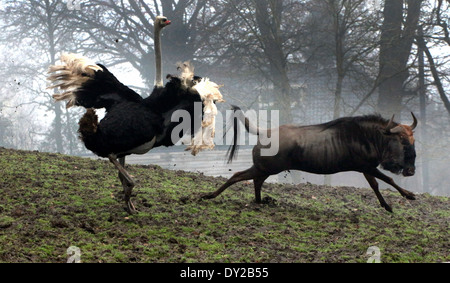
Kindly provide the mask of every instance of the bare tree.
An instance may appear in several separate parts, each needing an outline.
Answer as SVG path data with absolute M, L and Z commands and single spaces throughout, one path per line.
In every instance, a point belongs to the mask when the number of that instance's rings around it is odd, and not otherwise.
M 434 81 L 433 83 L 446 110 L 450 115 L 450 101 L 447 95 L 445 87 L 445 81 L 448 77 L 450 73 L 448 67 L 448 63 L 450 59 L 450 55 L 443 52 L 439 55 L 433 55 L 430 49 L 434 47 L 443 48 L 444 51 L 450 47 L 450 40 L 448 23 L 450 19 L 450 14 L 449 10 L 450 6 L 450 1 L 438 0 L 435 7 L 428 7 L 432 11 L 427 18 L 423 20 L 418 34 L 416 38 L 418 48 L 425 53 L 428 62 L 431 75 Z
M 12 143 L 10 138 L 12 135 L 13 130 L 12 127 L 12 123 L 5 115 L 4 117 L 2 109 L 3 107 L 2 102 L 0 102 L 0 146 L 3 147 L 13 147 L 13 143 Z
M 418 26 L 421 10 L 422 0 L 391 0 L 385 1 L 383 13 L 384 20 L 381 31 L 379 66 L 380 70 L 379 77 L 379 93 L 378 110 L 385 115 L 392 115 L 394 112 L 400 114 L 402 109 L 402 100 L 404 92 L 403 86 L 409 76 L 408 71 L 408 61 L 410 57 L 412 47 Z
M 4 44 L 15 49 L 17 53 L 21 48 L 26 57 L 21 59 L 27 66 L 27 70 L 32 70 L 31 78 L 41 81 L 41 86 L 45 83 L 44 74 L 47 67 L 51 64 L 55 63 L 58 50 L 64 50 L 68 44 L 72 41 L 71 34 L 72 30 L 66 23 L 68 12 L 66 4 L 62 0 L 57 1 L 43 0 L 45 1 L 29 0 L 24 1 L 3 1 L 3 6 L 0 12 L 3 22 L 1 39 Z M 51 138 L 56 146 L 55 150 L 58 152 L 64 152 L 63 137 L 63 112 L 60 104 L 53 103 L 49 94 L 47 98 L 45 104 L 55 115 L 51 132 Z M 26 49 L 20 47 L 22 46 L 33 47 Z
M 230 93 L 230 97 L 249 106 L 253 104 L 263 96 L 267 106 L 274 105 L 280 110 L 280 122 L 285 123 L 293 122 L 292 111 L 292 104 L 296 99 L 292 92 L 291 73 L 290 65 L 299 51 L 299 41 L 301 29 L 297 28 L 302 24 L 302 5 L 299 1 L 289 0 L 278 1 L 274 0 L 227 0 L 215 6 L 218 16 L 215 21 L 221 22 L 221 28 L 211 35 L 210 41 L 206 46 L 209 57 L 217 67 L 219 63 L 221 68 L 233 78 L 234 83 L 246 87 L 235 88 L 240 93 Z M 244 99 L 243 94 L 249 92 L 249 97 L 253 95 L 252 99 Z
M 134 0 L 120 1 L 92 0 L 83 5 L 81 12 L 72 14 L 73 26 L 77 31 L 79 35 L 85 35 L 83 42 L 78 48 L 86 54 L 106 54 L 106 64 L 110 66 L 126 62 L 130 64 L 140 73 L 148 88 L 152 88 L 154 83 L 154 48 L 153 44 L 154 32 L 153 22 L 156 16 L 163 15 L 172 21 L 171 27 L 165 30 L 162 43 L 163 47 L 163 66 L 174 66 L 166 71 L 172 73 L 178 61 L 195 60 L 197 51 L 203 47 L 203 40 L 208 38 L 200 34 L 201 30 L 198 25 L 208 12 L 209 1 L 203 0 L 155 1 L 138 1 Z M 208 23 L 214 26 L 214 21 Z
M 372 64 L 374 51 L 377 47 L 377 35 L 376 37 L 378 16 L 371 10 L 366 1 L 348 1 L 323 0 L 313 2 L 320 3 L 324 6 L 324 18 L 330 19 L 324 37 L 324 45 L 326 50 L 328 45 L 330 49 L 324 51 L 331 55 L 330 58 L 334 58 L 335 63 L 336 82 L 334 90 L 334 106 L 333 117 L 337 118 L 341 115 L 342 109 L 342 96 L 344 80 L 351 73 L 353 81 L 358 79 L 356 73 L 372 76 L 366 72 L 364 66 Z M 325 40 L 330 43 L 325 44 Z
M 446 0 L 446 4 L 444 0 L 438 0 L 437 2 L 437 6 L 434 10 L 434 13 L 436 17 L 436 21 L 435 25 L 441 28 L 439 39 L 443 40 L 445 42 L 450 46 L 450 36 L 449 17 L 448 10 L 450 6 L 450 1 Z M 444 13 L 447 12 L 447 14 Z
M 427 59 L 429 63 L 430 70 L 434 80 L 434 83 L 442 100 L 446 110 L 447 110 L 450 115 L 450 101 L 445 92 L 444 87 L 441 81 L 439 73 L 437 69 L 435 61 L 422 35 L 417 37 L 417 42 L 419 47 L 426 55 Z
M 276 102 L 280 107 L 282 111 L 281 112 L 280 120 L 285 123 L 289 123 L 292 122 L 291 104 L 291 87 L 289 82 L 287 66 L 287 60 L 283 45 L 281 26 L 283 19 L 283 12 L 286 3 L 282 1 L 272 0 L 254 0 L 252 4 L 255 6 L 256 10 L 255 16 L 257 27 L 259 31 L 256 35 L 261 45 L 266 59 L 267 59 L 276 98 Z

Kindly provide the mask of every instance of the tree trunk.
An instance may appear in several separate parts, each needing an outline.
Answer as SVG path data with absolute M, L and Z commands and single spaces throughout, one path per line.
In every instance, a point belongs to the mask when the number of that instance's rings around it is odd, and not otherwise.
M 450 114 L 450 101 L 447 96 L 446 94 L 442 83 L 433 57 L 424 40 L 422 36 L 418 36 L 417 38 L 418 44 L 421 49 L 426 54 L 428 62 L 429 62 L 430 68 L 434 81 L 434 83 L 443 102 L 445 107 L 449 114 Z
M 344 76 L 342 76 L 338 75 L 337 82 L 336 81 L 335 97 L 334 106 L 333 119 L 336 119 L 340 117 L 341 113 L 341 104 L 342 92 L 342 88 L 343 84 Z
M 59 153 L 64 153 L 63 150 L 62 128 L 62 113 L 61 106 L 59 103 L 55 103 L 54 108 L 55 117 L 54 124 L 54 136 L 56 147 L 56 151 Z
M 419 89 L 420 105 L 421 131 L 420 131 L 422 143 L 422 185 L 425 190 L 429 185 L 429 172 L 427 148 L 426 115 L 426 90 L 425 81 L 424 52 L 423 47 L 419 44 L 418 56 L 419 72 Z M 423 30 L 419 29 L 419 37 L 422 37 L 422 31 Z
M 63 144 L 62 115 L 63 115 L 60 103 L 55 103 L 54 108 L 55 117 L 54 122 L 54 136 L 56 147 L 56 151 L 59 153 L 63 153 Z M 53 24 L 51 17 L 52 13 L 50 11 L 50 3 L 46 0 L 47 18 L 47 23 L 49 46 L 50 64 L 55 66 L 56 60 L 56 48 L 55 37 L 54 32 L 55 34 L 56 29 Z M 53 91 L 56 93 L 56 90 Z
M 407 0 L 407 16 L 405 21 L 403 17 L 403 0 L 391 0 L 385 1 L 384 12 L 384 21 L 381 30 L 380 53 L 380 60 L 379 58 L 380 69 L 379 82 L 380 80 L 379 93 L 378 110 L 382 115 L 389 116 L 393 114 L 401 115 L 402 106 L 403 85 L 409 75 L 407 65 L 420 14 L 420 9 L 422 0 Z
M 280 112 L 280 123 L 291 123 L 293 120 L 291 110 L 291 96 L 290 98 L 291 88 L 287 71 L 287 61 L 283 49 L 280 30 L 282 17 L 282 1 L 272 0 L 258 0 L 254 1 L 256 8 L 256 21 L 260 34 L 260 40 L 263 46 L 265 56 L 269 62 L 270 70 L 272 81 L 274 87 L 275 101 L 279 108 Z
M 339 118 L 341 114 L 341 106 L 342 88 L 344 79 L 346 74 L 345 69 L 345 53 L 344 49 L 345 41 L 345 24 L 344 19 L 341 20 L 340 10 L 343 8 L 336 7 L 334 1 L 329 4 L 332 12 L 333 18 L 333 24 L 335 43 L 335 50 L 336 70 L 337 78 L 335 90 L 335 95 L 334 108 L 333 119 Z
M 76 141 L 75 143 L 74 133 L 71 130 L 73 129 L 69 126 L 72 125 L 72 121 L 70 113 L 68 109 L 66 107 L 65 112 L 67 126 L 66 129 L 66 134 L 68 146 L 67 152 L 69 155 L 73 155 L 74 153 L 75 145 Z

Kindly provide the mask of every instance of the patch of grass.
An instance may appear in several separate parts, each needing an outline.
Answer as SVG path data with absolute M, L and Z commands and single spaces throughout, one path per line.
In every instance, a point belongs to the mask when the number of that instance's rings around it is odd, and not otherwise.
M 9 216 L 3 215 L 4 216 L 0 216 L 0 229 L 2 228 L 4 229 L 10 227 L 14 222 L 14 218 L 13 218 Z
M 381 248 L 381 262 L 436 262 L 449 261 L 448 240 L 449 198 L 419 195 L 417 201 L 405 201 L 396 192 L 386 191 L 381 192 L 394 209 L 394 214 L 390 214 L 380 207 L 371 189 L 337 188 L 307 184 L 297 185 L 264 184 L 262 195 L 270 200 L 264 205 L 254 204 L 253 185 L 245 182 L 234 185 L 215 200 L 199 200 L 200 194 L 212 191 L 225 182 L 225 178 L 214 178 L 192 173 L 164 170 L 156 166 L 127 166 L 137 183 L 133 200 L 140 212 L 130 217 L 123 209 L 122 190 L 115 168 L 108 162 L 91 160 L 54 154 L 9 150 L 0 148 L 0 193 L 0 262 L 67 262 L 67 247 L 76 246 L 80 248 L 82 262 L 367 262 L 366 250 L 372 245 Z

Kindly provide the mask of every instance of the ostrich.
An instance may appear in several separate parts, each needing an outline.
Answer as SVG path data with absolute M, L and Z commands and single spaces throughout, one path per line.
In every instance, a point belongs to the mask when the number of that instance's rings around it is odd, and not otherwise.
M 222 97 L 216 84 L 204 79 L 194 76 L 192 64 L 188 63 L 179 64 L 180 76 L 168 76 L 169 82 L 163 87 L 160 37 L 162 29 L 171 23 L 164 17 L 157 17 L 155 21 L 155 44 L 156 68 L 155 87 L 152 93 L 148 98 L 144 99 L 138 94 L 118 81 L 112 73 L 104 66 L 100 64 L 95 64 L 85 57 L 74 54 L 62 54 L 61 59 L 62 65 L 50 66 L 48 79 L 55 84 L 49 88 L 58 88 L 65 92 L 54 95 L 56 101 L 67 101 L 67 107 L 81 106 L 87 109 L 86 114 L 79 120 L 79 135 L 86 147 L 98 156 L 107 158 L 119 170 L 119 175 L 124 191 L 126 209 L 131 215 L 137 211 L 131 199 L 132 190 L 136 183 L 124 167 L 125 161 L 125 156 L 132 154 L 145 154 L 153 148 L 163 146 L 173 146 L 181 137 L 174 139 L 170 133 L 178 124 L 171 121 L 171 114 L 178 110 L 184 110 L 190 113 L 192 122 L 195 115 L 202 115 L 202 113 L 194 113 L 194 103 L 203 101 L 205 97 L 212 95 L 216 97 L 215 101 L 222 101 Z M 105 116 L 99 123 L 95 109 L 106 108 Z M 191 131 L 191 136 L 195 135 L 195 131 Z M 206 99 L 204 104 L 209 103 Z

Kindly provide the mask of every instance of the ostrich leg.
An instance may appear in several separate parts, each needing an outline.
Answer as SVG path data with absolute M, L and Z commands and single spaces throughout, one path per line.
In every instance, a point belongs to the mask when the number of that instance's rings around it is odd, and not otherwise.
M 128 213 L 132 214 L 137 213 L 137 211 L 134 205 L 131 200 L 131 195 L 133 187 L 134 189 L 135 184 L 134 180 L 132 178 L 129 174 L 125 169 L 124 166 L 125 162 L 125 158 L 119 158 L 120 162 L 116 160 L 118 158 L 114 155 L 112 153 L 109 157 L 110 162 L 112 162 L 119 171 L 119 178 L 121 181 L 124 190 L 125 198 L 126 205 Z
M 126 184 L 126 179 L 124 175 L 120 172 L 120 171 L 119 169 L 118 176 L 123 186 L 127 185 Z M 118 158 L 119 163 L 125 170 L 125 157 L 120 157 L 122 158 Z

